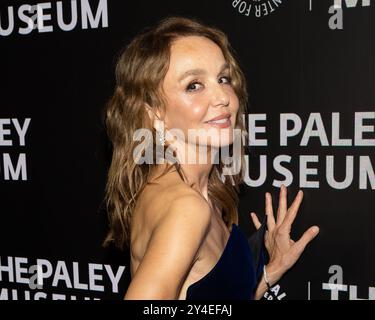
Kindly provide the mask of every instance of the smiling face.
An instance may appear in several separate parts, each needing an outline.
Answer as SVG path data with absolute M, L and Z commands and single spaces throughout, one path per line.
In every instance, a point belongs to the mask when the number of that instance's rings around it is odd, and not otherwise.
M 163 82 L 163 89 L 167 104 L 164 119 L 167 129 L 181 129 L 187 141 L 188 130 L 204 130 L 210 137 L 207 144 L 212 147 L 220 147 L 233 143 L 233 130 L 236 124 L 236 118 L 239 107 L 239 101 L 230 82 L 229 67 L 219 46 L 208 38 L 199 36 L 185 36 L 174 41 L 171 47 L 169 68 Z M 209 121 L 218 117 L 222 118 L 215 121 Z

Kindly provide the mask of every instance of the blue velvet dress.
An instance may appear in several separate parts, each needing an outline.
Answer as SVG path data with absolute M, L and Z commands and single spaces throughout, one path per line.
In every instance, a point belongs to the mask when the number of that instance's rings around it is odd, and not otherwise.
M 266 228 L 266 221 L 264 217 L 262 222 L 262 226 L 248 239 L 236 224 L 232 223 L 232 229 L 227 243 L 221 256 L 218 261 L 208 274 L 188 287 L 186 296 L 186 300 L 207 300 L 211 299 L 220 300 L 253 300 L 258 283 L 263 272 L 263 267 L 267 258 L 267 254 L 264 244 L 264 235 Z

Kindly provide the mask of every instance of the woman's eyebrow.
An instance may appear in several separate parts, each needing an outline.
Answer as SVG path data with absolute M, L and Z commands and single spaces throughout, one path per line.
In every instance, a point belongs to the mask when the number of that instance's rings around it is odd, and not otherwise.
M 198 69 L 193 69 L 185 71 L 178 79 L 178 82 L 180 82 L 185 78 L 188 76 L 193 75 L 199 75 L 207 73 L 205 69 L 196 68 Z M 224 63 L 221 68 L 219 74 L 220 74 L 227 69 L 229 69 L 229 65 L 228 63 Z

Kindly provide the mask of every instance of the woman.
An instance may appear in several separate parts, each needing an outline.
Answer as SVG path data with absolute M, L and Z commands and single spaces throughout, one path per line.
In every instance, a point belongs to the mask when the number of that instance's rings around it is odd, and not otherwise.
M 255 226 L 261 233 L 260 240 L 267 250 L 269 261 L 265 266 L 263 247 L 258 245 L 259 253 L 254 252 L 257 243 L 251 248 L 237 225 L 238 186 L 242 181 L 245 168 L 243 159 L 244 151 L 241 143 L 241 154 L 236 153 L 235 161 L 240 162 L 240 171 L 223 176 L 225 168 L 223 161 L 215 161 L 225 146 L 234 154 L 234 129 L 244 131 L 243 115 L 245 111 L 247 96 L 245 79 L 225 34 L 216 28 L 207 26 L 195 20 L 170 16 L 151 28 L 147 28 L 137 35 L 121 54 L 116 65 L 116 89 L 106 108 L 106 122 L 108 135 L 113 145 L 113 156 L 108 175 L 106 195 L 110 224 L 110 230 L 105 243 L 112 241 L 120 248 L 129 248 L 131 255 L 131 281 L 124 299 L 190 299 L 211 298 L 260 299 L 269 287 L 276 283 L 297 260 L 306 246 L 318 233 L 318 227 L 310 227 L 298 242 L 290 240 L 291 225 L 304 195 L 300 190 L 290 208 L 286 208 L 286 187 L 281 188 L 276 222 L 273 213 L 270 193 L 266 193 L 266 221 L 262 225 L 254 213 L 250 214 Z M 138 129 L 151 129 L 153 134 L 142 141 L 145 148 L 140 151 Z M 160 143 L 164 151 L 173 146 L 171 156 L 160 164 Z M 196 140 L 183 139 L 189 135 L 189 129 L 199 133 Z M 140 161 L 152 149 L 152 163 Z M 192 152 L 194 161 L 186 161 L 186 155 Z M 208 161 L 200 161 L 201 157 L 208 154 Z M 202 138 L 207 132 L 215 134 L 208 135 L 209 139 Z M 180 134 L 169 134 L 176 128 Z

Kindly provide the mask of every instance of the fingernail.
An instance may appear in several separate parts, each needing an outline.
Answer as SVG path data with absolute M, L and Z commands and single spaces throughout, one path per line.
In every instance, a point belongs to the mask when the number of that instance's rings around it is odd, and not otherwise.
M 313 233 L 315 234 L 319 232 L 319 227 L 315 226 L 312 228 Z

